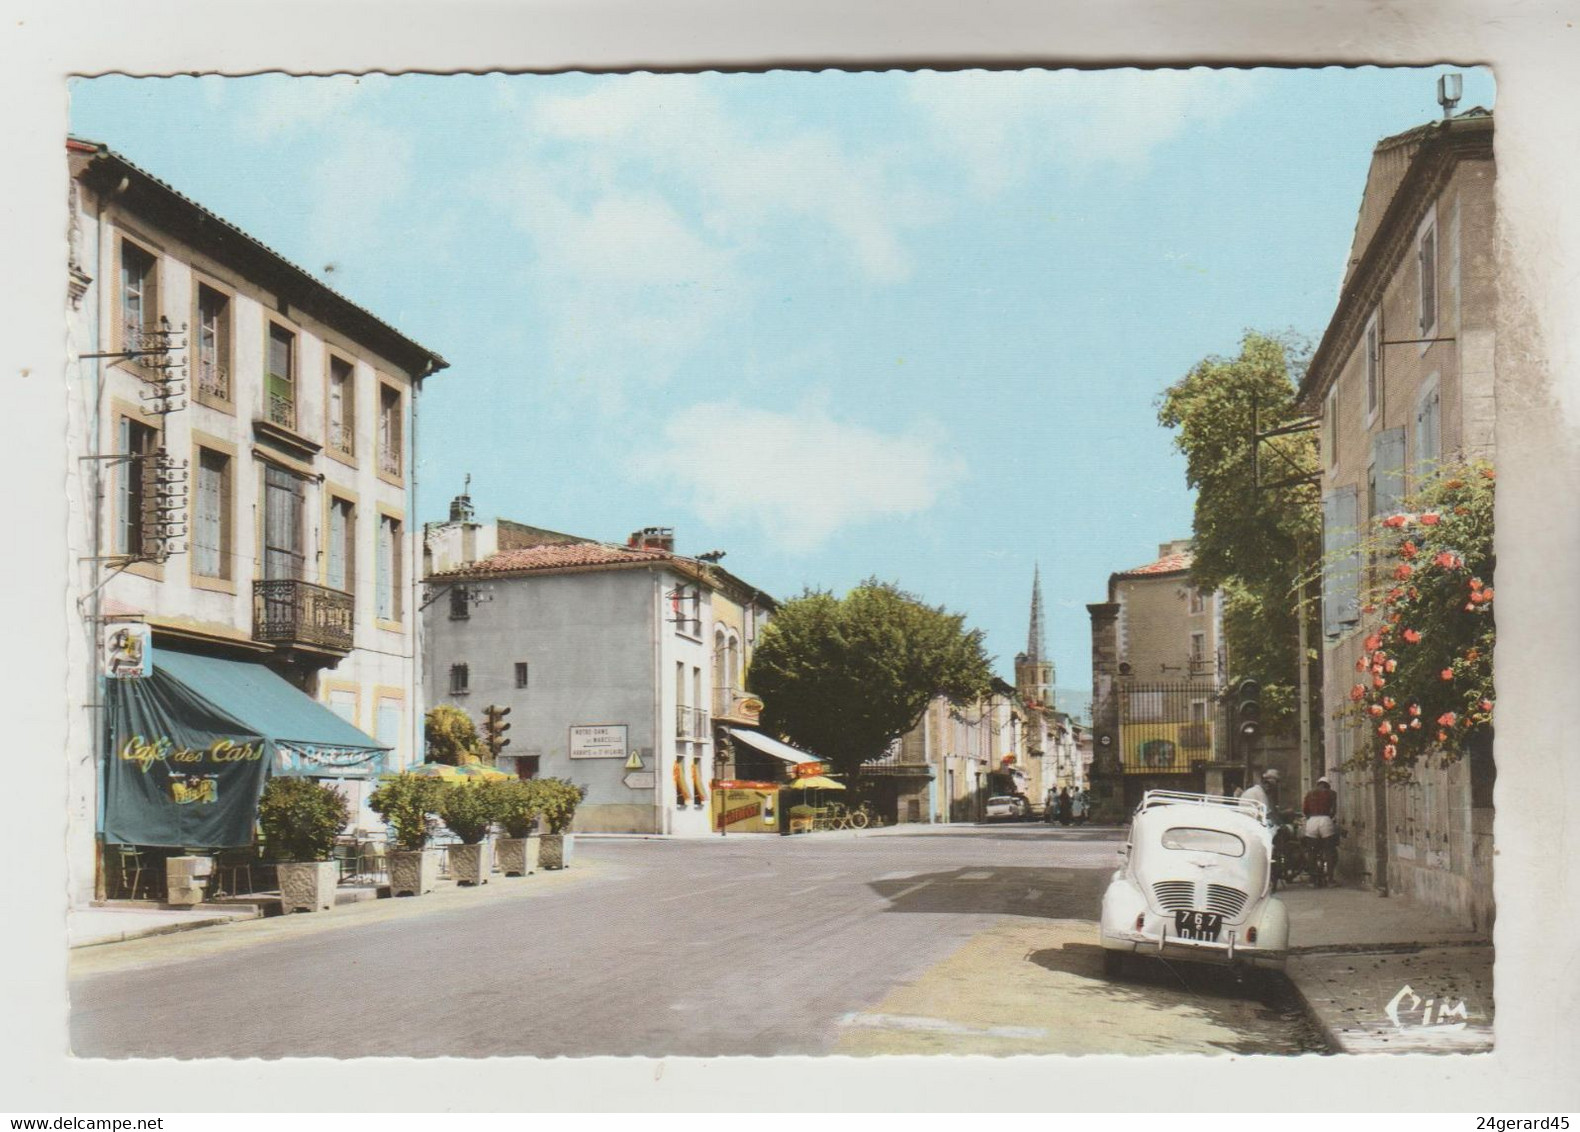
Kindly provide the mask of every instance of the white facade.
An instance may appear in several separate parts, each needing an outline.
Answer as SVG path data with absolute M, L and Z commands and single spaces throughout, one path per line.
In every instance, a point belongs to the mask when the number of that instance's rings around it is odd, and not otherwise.
M 70 625 L 70 875 L 74 902 L 94 896 L 101 639 L 107 626 L 140 620 L 153 626 L 155 647 L 179 646 L 268 663 L 301 689 L 394 749 L 393 763 L 409 762 L 420 750 L 421 708 L 415 633 L 419 575 L 412 534 L 415 403 L 422 376 L 443 363 L 200 208 L 103 149 L 72 143 L 72 300 L 69 317 L 67 496 L 72 585 L 65 611 Z M 187 492 L 175 511 L 186 527 L 167 558 L 143 557 L 139 497 L 145 486 L 127 452 L 163 448 Z M 292 600 L 325 603 L 334 633 L 261 632 L 255 620 L 256 582 L 282 579 Z M 172 360 L 185 364 L 185 388 L 165 414 L 149 413 L 155 373 L 134 357 L 91 358 L 145 345 L 164 319 L 171 329 Z M 402 348 L 404 367 L 365 341 L 369 336 Z M 321 623 L 296 605 L 292 616 L 305 625 Z

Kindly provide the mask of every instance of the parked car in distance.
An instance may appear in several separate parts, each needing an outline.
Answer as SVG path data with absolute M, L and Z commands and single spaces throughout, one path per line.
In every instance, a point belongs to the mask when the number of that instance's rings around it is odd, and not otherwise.
M 1282 901 L 1272 894 L 1273 833 L 1260 802 L 1219 796 L 1156 790 L 1146 792 L 1133 817 L 1121 867 L 1114 873 L 1101 904 L 1100 937 L 1106 974 L 1117 974 L 1127 953 L 1217 964 L 1242 964 L 1253 968 L 1283 970 L 1288 952 L 1288 917 Z
M 985 820 L 1018 820 L 1026 817 L 1029 812 L 1029 806 L 1025 799 L 1013 796 L 1002 795 L 989 797 L 985 805 L 984 814 Z

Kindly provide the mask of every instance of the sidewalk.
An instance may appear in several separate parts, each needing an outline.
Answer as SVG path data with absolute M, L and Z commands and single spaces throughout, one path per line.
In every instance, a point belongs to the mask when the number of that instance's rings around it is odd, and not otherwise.
M 1493 1044 L 1493 950 L 1490 938 L 1398 896 L 1383 898 L 1370 889 L 1340 887 L 1319 890 L 1301 885 L 1279 891 L 1290 917 L 1291 956 L 1285 972 L 1334 1050 L 1347 1053 L 1431 1053 L 1490 1052 Z

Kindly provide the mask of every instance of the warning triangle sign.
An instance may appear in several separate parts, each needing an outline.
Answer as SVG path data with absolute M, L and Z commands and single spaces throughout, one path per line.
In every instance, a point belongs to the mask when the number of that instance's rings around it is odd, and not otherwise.
M 644 766 L 638 749 L 632 749 L 623 769 L 632 770 L 640 770 Z

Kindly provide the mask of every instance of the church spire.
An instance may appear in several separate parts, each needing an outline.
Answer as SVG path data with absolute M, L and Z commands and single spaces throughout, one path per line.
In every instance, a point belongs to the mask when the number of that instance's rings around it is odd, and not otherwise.
M 1027 652 L 1027 658 L 1035 662 L 1045 660 L 1047 651 L 1040 583 L 1040 564 L 1034 564 L 1034 578 Z

